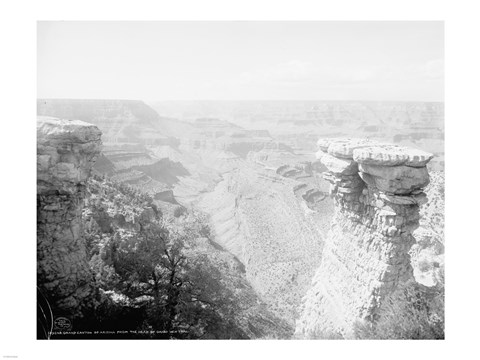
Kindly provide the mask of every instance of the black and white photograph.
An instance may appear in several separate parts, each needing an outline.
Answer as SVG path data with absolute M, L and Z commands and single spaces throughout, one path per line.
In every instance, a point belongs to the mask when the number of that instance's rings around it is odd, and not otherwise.
M 444 24 L 440 22 L 71 22 L 38 22 L 37 177 L 37 339 L 444 339 L 444 106 L 443 102 Z
M 478 328 L 478 196 L 474 186 L 478 175 L 478 94 L 480 53 L 478 12 L 466 1 L 447 4 L 446 0 L 340 0 L 333 2 L 314 0 L 174 0 L 82 0 L 22 0 L 2 5 L 0 75 L 2 106 L 1 240 L 0 355 L 2 359 L 62 360 L 67 359 L 241 359 L 288 359 L 383 360 L 475 358 Z

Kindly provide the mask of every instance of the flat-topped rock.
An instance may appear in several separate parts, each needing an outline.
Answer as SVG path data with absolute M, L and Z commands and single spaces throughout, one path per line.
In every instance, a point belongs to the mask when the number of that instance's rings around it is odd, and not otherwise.
M 37 192 L 42 193 L 49 190 L 52 187 L 66 191 L 76 191 L 76 184 L 83 183 L 87 179 L 90 174 L 91 169 L 101 149 L 101 131 L 94 125 L 78 120 L 66 120 L 41 116 L 37 118 Z
M 37 116 L 37 141 L 41 142 L 52 141 L 56 142 L 79 143 L 84 143 L 99 140 L 102 134 L 98 127 L 92 124 L 79 120 L 67 120 L 44 116 Z
M 404 165 L 414 167 L 424 167 L 433 158 L 433 154 L 417 149 L 391 144 L 380 142 L 375 140 L 356 138 L 322 138 L 317 141 L 317 145 L 320 151 L 318 156 L 327 151 L 331 155 L 339 158 L 348 159 L 352 159 L 359 163 L 386 166 L 393 166 Z
M 359 149 L 363 147 L 375 145 L 380 144 L 377 142 L 372 140 L 364 139 L 358 139 L 354 138 L 350 139 L 349 138 L 345 139 L 342 138 L 338 139 L 332 139 L 328 147 L 327 152 L 335 157 L 339 157 L 349 159 L 353 159 L 353 154 L 354 150 Z
M 357 162 L 363 164 L 386 166 L 393 166 L 404 165 L 414 167 L 425 167 L 428 162 L 433 158 L 433 154 L 421 150 L 394 145 L 380 144 L 379 145 L 358 147 L 353 150 L 353 159 Z

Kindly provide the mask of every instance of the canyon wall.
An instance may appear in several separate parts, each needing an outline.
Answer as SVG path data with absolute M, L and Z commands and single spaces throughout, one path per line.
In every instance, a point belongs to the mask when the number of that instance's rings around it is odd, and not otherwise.
M 333 207 L 332 200 L 328 196 L 328 183 L 322 179 L 317 179 L 309 170 L 313 157 L 304 159 L 287 152 L 276 149 L 265 149 L 260 152 L 250 152 L 246 160 L 236 168 L 222 174 L 222 179 L 213 190 L 203 194 L 195 205 L 199 209 L 210 215 L 212 233 L 217 243 L 241 261 L 248 281 L 273 312 L 293 326 L 298 315 L 301 299 L 310 286 L 310 281 L 320 263 L 324 235 L 328 232 Z
M 374 324 L 382 316 L 388 297 L 400 290 L 414 277 L 409 252 L 415 241 L 412 233 L 419 225 L 419 206 L 426 202 L 426 196 L 422 189 L 429 184 L 429 176 L 426 166 L 433 156 L 423 151 L 365 140 L 349 139 L 320 139 L 317 144 L 319 148 L 317 156 L 328 170 L 322 176 L 331 183 L 330 193 L 335 205 L 335 212 L 330 231 L 325 242 L 321 264 L 313 278 L 312 285 L 303 300 L 301 315 L 296 324 L 296 336 L 310 338 L 353 337 L 355 325 L 359 322 Z
M 37 117 L 37 285 L 50 304 L 54 316 L 80 317 L 93 307 L 94 299 L 93 275 L 89 269 L 83 236 L 81 217 L 87 182 L 92 167 L 100 153 L 101 145 L 101 131 L 95 126 L 79 120 L 64 120 L 48 117 Z

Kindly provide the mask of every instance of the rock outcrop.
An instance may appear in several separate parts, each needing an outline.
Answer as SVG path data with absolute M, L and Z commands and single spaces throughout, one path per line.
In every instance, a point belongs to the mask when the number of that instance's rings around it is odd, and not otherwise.
M 434 156 L 423 151 L 366 140 L 354 139 L 320 139 L 317 144 L 319 149 L 317 156 L 328 170 L 322 176 L 331 183 L 330 193 L 335 202 L 335 212 L 331 229 L 325 243 L 321 264 L 313 279 L 312 286 L 304 298 L 300 317 L 296 326 L 296 336 L 309 338 L 352 337 L 356 322 L 375 323 L 382 315 L 385 299 L 414 278 L 409 252 L 415 241 L 412 233 L 419 225 L 419 207 L 427 201 L 423 189 L 430 182 L 426 165 Z
M 79 120 L 64 120 L 48 117 L 38 117 L 37 122 L 37 284 L 40 290 L 49 301 L 54 317 L 65 316 L 72 318 L 81 317 L 94 303 L 93 277 L 88 265 L 83 235 L 81 216 L 85 194 L 86 183 L 93 165 L 100 152 L 101 146 L 101 131 L 95 126 Z
M 444 203 L 445 183 L 444 172 L 430 171 L 430 183 L 425 189 L 428 199 L 428 203 L 421 207 L 420 213 L 421 217 L 420 222 L 420 226 L 414 233 L 416 243 L 412 248 L 410 252 L 415 279 L 419 283 L 428 287 L 437 286 L 443 286 L 444 282 L 444 217 L 445 207 Z

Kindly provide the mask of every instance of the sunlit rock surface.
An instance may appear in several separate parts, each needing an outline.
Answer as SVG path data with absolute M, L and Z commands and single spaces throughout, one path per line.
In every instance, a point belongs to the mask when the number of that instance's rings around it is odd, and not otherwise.
M 412 264 L 416 281 L 425 286 L 444 286 L 444 254 L 445 250 L 444 241 L 444 218 L 445 206 L 444 202 L 445 192 L 445 181 L 443 172 L 436 172 L 430 172 L 431 183 L 425 189 L 428 201 L 420 210 L 421 217 L 420 222 L 420 227 L 413 233 L 416 239 L 416 243 L 412 248 L 410 252 L 412 259 Z
M 72 317 L 80 316 L 93 306 L 94 297 L 93 278 L 87 263 L 81 217 L 81 213 L 85 196 L 85 185 L 93 165 L 100 152 L 101 146 L 101 132 L 96 126 L 82 121 L 72 120 L 63 120 L 47 117 L 38 117 L 37 122 L 37 285 L 48 300 L 55 316 L 62 315 Z
M 328 170 L 323 176 L 331 183 L 330 192 L 335 204 L 335 212 L 330 231 L 326 239 L 321 264 L 313 278 L 312 285 L 304 299 L 300 317 L 296 325 L 296 336 L 311 338 L 352 337 L 354 325 L 357 321 L 367 321 L 372 323 L 381 316 L 385 298 L 396 291 L 414 277 L 409 252 L 415 241 L 412 232 L 419 227 L 419 208 L 427 201 L 422 189 L 430 183 L 426 166 L 432 155 L 412 149 L 357 139 L 321 139 L 317 144 L 323 154 L 317 154 Z M 358 163 L 358 172 L 347 171 L 354 168 Z

